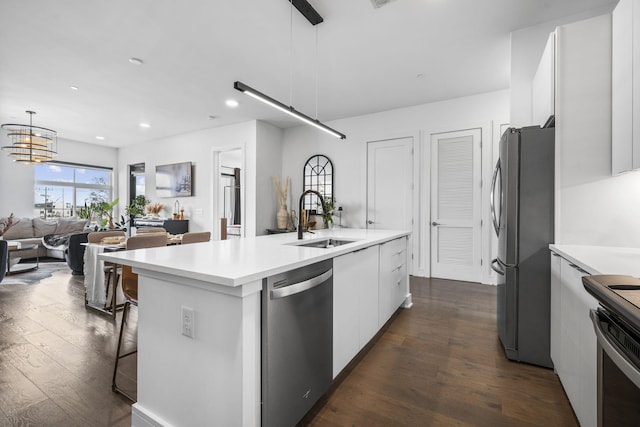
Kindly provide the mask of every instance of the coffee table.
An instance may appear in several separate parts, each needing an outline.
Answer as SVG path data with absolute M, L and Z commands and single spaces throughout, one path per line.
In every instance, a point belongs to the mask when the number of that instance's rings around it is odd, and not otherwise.
M 39 256 L 36 250 L 36 263 L 21 263 L 15 264 L 12 268 L 10 261 L 10 254 L 12 253 L 36 249 L 39 247 L 35 244 L 23 244 L 18 248 L 9 246 L 7 256 L 7 275 L 16 274 L 35 270 L 39 268 Z

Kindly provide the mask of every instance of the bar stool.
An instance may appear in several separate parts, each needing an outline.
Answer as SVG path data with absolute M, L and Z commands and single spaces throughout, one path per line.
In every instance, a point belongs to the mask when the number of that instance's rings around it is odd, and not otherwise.
M 125 302 L 120 329 L 112 381 L 112 391 L 121 394 L 133 402 L 135 402 L 134 398 L 118 387 L 116 379 L 119 361 L 123 358 L 133 354 L 137 353 L 137 349 L 121 355 L 124 326 L 128 318 L 129 311 L 132 304 L 138 306 L 138 275 L 132 272 L 132 267 L 123 264 L 122 269 L 122 288 L 125 298 Z M 154 233 L 143 235 L 130 237 L 127 241 L 126 249 L 131 250 L 166 246 L 166 234 Z

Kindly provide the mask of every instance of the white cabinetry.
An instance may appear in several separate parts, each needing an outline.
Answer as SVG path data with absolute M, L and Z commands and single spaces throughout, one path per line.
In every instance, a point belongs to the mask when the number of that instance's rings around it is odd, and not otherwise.
M 379 246 L 376 245 L 334 258 L 333 295 L 334 306 L 333 319 L 333 374 L 334 378 L 355 356 L 379 330 L 378 311 L 379 302 L 378 297 Z
M 560 316 L 562 304 L 561 295 L 561 257 L 553 252 L 551 252 L 551 272 L 550 329 L 550 355 L 555 369 L 559 376 L 563 370 L 561 354 L 561 343 Z
M 589 313 L 590 309 L 598 307 L 598 302 L 583 288 L 582 277 L 590 273 L 578 267 L 565 259 L 552 254 L 551 287 L 551 355 L 554 366 L 581 426 L 585 427 L 596 426 L 597 404 L 597 360 L 596 339 Z
M 555 32 L 552 32 L 549 37 L 532 82 L 532 106 L 533 124 L 543 126 L 549 121 L 550 117 L 555 116 Z
M 620 0 L 612 15 L 612 173 L 615 174 L 640 168 L 640 113 L 640 58 L 640 0 Z
M 407 250 L 407 238 L 403 237 L 383 244 L 380 247 L 379 282 L 379 299 L 378 314 L 379 326 L 383 325 L 403 302 L 408 294 Z

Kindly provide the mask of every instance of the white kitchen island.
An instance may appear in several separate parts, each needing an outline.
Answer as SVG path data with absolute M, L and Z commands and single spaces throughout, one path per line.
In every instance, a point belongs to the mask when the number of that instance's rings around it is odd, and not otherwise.
M 138 356 L 138 400 L 132 410 L 132 426 L 184 426 L 188 425 L 261 426 L 261 292 L 264 278 L 328 259 L 334 258 L 334 311 L 333 318 L 334 344 L 334 378 L 382 326 L 399 306 L 411 307 L 408 279 L 407 258 L 408 231 L 341 229 L 305 233 L 304 242 L 330 237 L 355 241 L 331 248 L 299 247 L 296 232 L 249 238 L 103 254 L 100 259 L 132 266 L 139 275 Z M 182 335 L 182 308 L 192 309 L 194 313 L 194 338 Z

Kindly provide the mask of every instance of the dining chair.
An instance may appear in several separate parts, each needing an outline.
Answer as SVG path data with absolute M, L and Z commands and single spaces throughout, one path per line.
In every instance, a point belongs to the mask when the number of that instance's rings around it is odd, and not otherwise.
M 149 234 L 162 233 L 166 234 L 167 232 L 165 228 L 161 227 L 139 227 L 141 228 L 136 228 L 136 234 Z
M 211 232 L 208 231 L 204 232 L 187 232 L 182 235 L 181 244 L 186 244 L 202 242 L 206 242 L 210 241 L 211 236 Z
M 122 265 L 122 288 L 125 298 L 125 303 L 122 316 L 112 381 L 112 391 L 121 394 L 133 402 L 137 401 L 125 391 L 118 387 L 116 380 L 118 366 L 120 359 L 136 353 L 137 349 L 133 350 L 121 355 L 124 326 L 127 320 L 131 304 L 137 306 L 138 302 L 138 275 L 132 272 L 132 266 Z M 167 242 L 165 234 L 151 233 L 150 234 L 138 236 L 138 235 L 128 238 L 126 245 L 126 250 L 132 250 L 166 246 Z
M 113 230 L 115 231 L 110 231 L 90 232 L 87 237 L 87 242 L 90 244 L 98 244 L 102 242 L 102 239 L 109 237 L 121 237 L 125 238 L 126 236 L 125 232 L 121 230 Z M 108 298 L 111 282 L 112 282 L 111 277 L 112 274 L 116 275 L 116 280 L 118 277 L 118 272 L 114 263 L 104 262 L 103 270 L 105 275 L 105 300 L 107 301 L 110 299 Z M 85 306 L 88 303 L 85 297 Z M 111 308 L 115 310 L 115 306 Z

